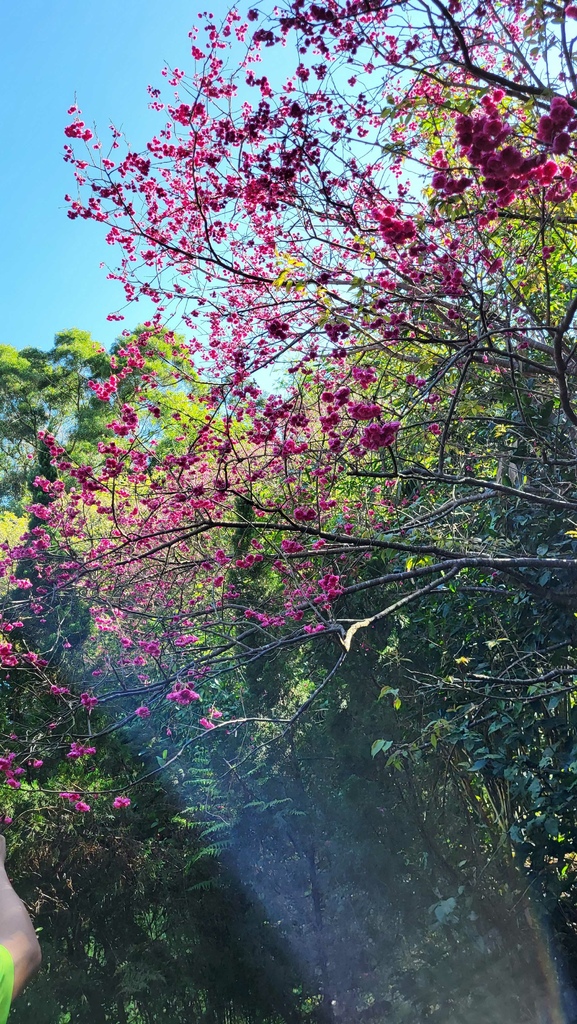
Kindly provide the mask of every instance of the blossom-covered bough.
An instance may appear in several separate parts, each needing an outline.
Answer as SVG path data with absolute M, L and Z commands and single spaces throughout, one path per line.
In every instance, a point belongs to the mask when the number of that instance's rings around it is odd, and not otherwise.
M 534 701 L 572 689 L 571 635 L 527 646 L 521 674 L 519 649 L 500 634 L 499 607 L 533 600 L 527 622 L 542 601 L 570 617 L 575 603 L 576 543 L 575 279 L 577 87 L 573 58 L 577 8 L 554 3 L 400 2 L 294 0 L 284 6 L 231 10 L 221 24 L 208 13 L 191 33 L 191 70 L 165 70 L 167 94 L 149 89 L 161 126 L 143 153 L 132 152 L 117 128 L 98 138 L 72 107 L 65 151 L 78 187 L 68 198 L 70 218 L 98 221 L 116 257 L 112 276 L 124 286 L 127 308 L 110 319 L 134 318 L 138 299 L 152 303 L 152 314 L 136 333 L 125 331 L 108 380 L 91 385 L 112 413 L 94 465 L 77 465 L 60 438 L 44 435 L 55 478 L 36 480 L 47 501 L 33 506 L 36 526 L 5 562 L 32 567 L 16 612 L 23 622 L 61 615 L 51 635 L 53 652 L 65 646 L 70 594 L 91 608 L 93 631 L 82 647 L 88 674 L 78 694 L 54 690 L 45 653 L 5 640 L 1 654 L 12 679 L 36 669 L 38 692 L 52 690 L 52 723 L 7 749 L 4 770 L 9 786 L 19 782 L 13 768 L 35 751 L 59 747 L 69 757 L 87 757 L 91 699 L 110 714 L 105 731 L 138 720 L 178 721 L 179 748 L 258 720 L 242 713 L 242 671 L 288 650 L 319 649 L 308 696 L 271 712 L 263 726 L 265 740 L 286 735 L 378 621 L 440 602 L 495 607 L 495 652 L 480 668 L 438 673 L 417 682 L 450 702 L 459 726 L 474 730 L 496 701 Z M 455 734 L 443 711 L 425 727 L 427 740 Z M 138 382 L 132 402 L 121 397 L 127 379 Z

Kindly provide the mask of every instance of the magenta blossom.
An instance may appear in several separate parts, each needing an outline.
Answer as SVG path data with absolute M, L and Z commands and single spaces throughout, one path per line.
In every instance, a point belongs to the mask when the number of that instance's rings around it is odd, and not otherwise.
M 93 696 L 86 692 L 81 694 L 80 700 L 83 707 L 90 711 L 98 704 L 98 698 Z
M 177 703 L 182 706 L 187 706 L 193 701 L 200 699 L 200 695 L 193 690 L 187 687 L 185 687 L 179 690 L 174 690 L 166 695 L 166 699 Z
M 71 747 L 66 756 L 69 759 L 78 759 L 85 756 L 91 755 L 96 753 L 96 748 L 94 747 L 85 746 L 75 741 L 71 743 Z
M 131 801 L 128 797 L 118 796 L 113 800 L 113 808 L 118 809 L 122 809 L 126 808 L 131 805 Z
M 190 644 L 198 642 L 198 637 L 192 634 L 184 634 L 180 636 L 175 638 L 174 642 L 175 646 L 181 647 L 186 646 Z

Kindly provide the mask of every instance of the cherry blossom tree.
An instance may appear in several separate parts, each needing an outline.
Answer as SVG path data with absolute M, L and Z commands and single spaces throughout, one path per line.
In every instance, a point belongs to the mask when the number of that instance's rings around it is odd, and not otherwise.
M 280 8 L 232 9 L 220 24 L 208 13 L 191 32 L 192 70 L 164 69 L 169 94 L 149 89 L 161 126 L 142 153 L 132 152 L 118 128 L 99 138 L 73 106 L 65 151 L 78 187 L 67 199 L 69 217 L 100 223 L 117 258 L 110 275 L 124 287 L 128 311 L 139 299 L 152 303 L 152 314 L 136 333 L 124 332 L 108 379 L 90 385 L 111 413 L 107 433 L 91 463 L 77 463 L 60 437 L 42 433 L 56 478 L 35 481 L 46 498 L 29 509 L 39 522 L 19 546 L 6 552 L 5 572 L 25 596 L 17 612 L 22 621 L 50 619 L 54 651 L 65 649 L 69 595 L 91 608 L 92 632 L 82 648 L 88 671 L 80 691 L 50 681 L 46 653 L 4 640 L 0 655 L 9 674 L 37 671 L 35 686 L 56 701 L 52 732 L 37 730 L 33 745 L 56 744 L 70 760 L 92 757 L 91 716 L 106 708 L 110 728 L 149 718 L 180 723 L 178 756 L 187 745 L 260 724 L 242 707 L 242 671 L 288 651 L 319 651 L 307 692 L 260 717 L 265 742 L 289 734 L 340 672 L 350 653 L 381 623 L 424 613 L 433 623 L 438 602 L 453 602 L 453 615 L 494 605 L 493 655 L 474 665 L 466 649 L 453 676 L 455 650 L 418 684 L 475 725 L 495 702 L 537 701 L 571 692 L 575 569 L 575 317 L 574 252 L 577 98 L 573 53 L 577 7 L 554 4 L 330 0 L 324 5 L 295 0 Z M 401 752 L 382 741 L 389 762 L 453 736 L 443 707 Z M 529 642 L 542 608 L 562 618 L 565 640 Z M 504 637 L 500 609 L 519 602 L 530 607 L 519 637 Z M 19 782 L 13 773 L 22 753 L 9 749 L 2 765 L 9 785 Z M 27 576 L 14 576 L 14 560 L 33 568 Z M 127 380 L 136 382 L 129 402 L 122 393 Z

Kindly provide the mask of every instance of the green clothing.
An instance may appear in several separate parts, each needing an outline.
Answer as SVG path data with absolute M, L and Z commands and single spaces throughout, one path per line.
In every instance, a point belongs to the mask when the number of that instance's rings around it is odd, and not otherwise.
M 12 957 L 10 953 L 6 947 L 0 945 L 0 1024 L 6 1024 L 8 1017 L 11 1005 L 14 981 L 14 965 Z

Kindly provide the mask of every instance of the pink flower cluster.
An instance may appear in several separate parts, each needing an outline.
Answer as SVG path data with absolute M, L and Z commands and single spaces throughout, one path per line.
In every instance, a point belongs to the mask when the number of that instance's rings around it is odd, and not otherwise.
M 56 683 L 52 683 L 52 685 L 50 688 L 50 692 L 53 697 L 61 697 L 65 693 L 71 693 L 67 686 L 57 686 Z
M 316 512 L 314 508 L 310 507 L 297 506 L 294 510 L 293 515 L 296 522 L 304 523 L 313 521 L 316 517 Z
M 62 792 L 58 794 L 60 798 L 74 804 L 74 809 L 82 814 L 90 811 L 90 805 L 83 801 L 80 794 L 73 792 Z
M 143 640 L 138 642 L 138 646 L 147 654 L 153 657 L 160 657 L 160 642 L 156 640 L 146 641 Z
M 90 141 L 93 137 L 93 133 L 87 128 L 82 120 L 77 120 L 65 127 L 64 132 L 65 136 L 69 138 L 75 138 L 80 139 L 86 142 Z
M 128 404 L 124 404 L 121 411 L 121 420 L 115 420 L 107 425 L 112 430 L 119 436 L 125 437 L 136 432 L 138 428 L 139 422 L 138 416 L 134 408 Z
M 401 425 L 399 421 L 389 421 L 382 423 L 372 423 L 365 428 L 361 436 L 360 441 L 361 445 L 368 451 L 376 451 L 384 447 L 390 447 L 395 441 Z
M 175 638 L 174 645 L 178 647 L 184 647 L 191 644 L 198 642 L 198 636 L 191 634 L 184 634 Z
M 113 808 L 118 809 L 125 809 L 131 805 L 131 800 L 127 797 L 121 796 L 117 796 L 113 802 Z
M 83 692 L 80 698 L 82 706 L 89 712 L 98 705 L 98 698 L 89 694 L 88 692 Z
M 94 392 L 100 400 L 106 402 L 117 393 L 118 387 L 118 378 L 113 374 L 104 382 L 100 382 L 92 380 L 88 382 L 88 385 Z
M 368 401 L 361 401 L 357 402 L 352 402 L 347 406 L 347 410 L 352 419 L 357 420 L 369 420 L 377 418 L 382 412 L 381 406 L 376 403 Z
M 174 702 L 182 706 L 187 706 L 192 702 L 200 699 L 200 695 L 190 688 L 177 683 L 173 690 L 166 695 L 166 700 Z
M 576 127 L 575 111 L 565 98 L 556 96 L 551 99 L 549 114 L 541 116 L 538 126 L 537 139 L 550 147 L 552 152 L 557 155 L 567 154 L 572 140 L 567 129 Z
M 374 367 L 360 366 L 356 365 L 352 367 L 351 375 L 356 382 L 364 389 L 365 389 L 377 381 L 378 377 L 377 371 Z
M 382 209 L 373 209 L 371 213 L 377 221 L 380 235 L 388 244 L 402 245 L 414 238 L 416 234 L 416 230 L 414 222 L 410 219 L 402 220 L 397 214 L 395 207 L 391 205 L 387 205 Z
M 17 655 L 13 653 L 13 646 L 9 641 L 0 642 L 0 662 L 3 667 L 15 667 L 18 663 L 18 659 Z
M 27 506 L 26 505 L 26 510 L 38 519 L 47 521 L 50 517 L 50 509 L 44 505 L 36 503 L 33 503 Z
M 291 539 L 286 538 L 281 541 L 281 548 L 284 553 L 299 553 L 305 550 L 305 547 L 299 541 Z
M 327 573 L 324 577 L 320 577 L 318 581 L 319 586 L 323 592 L 323 597 L 331 600 L 339 596 L 344 592 L 344 588 L 341 583 L 341 577 L 333 573 Z
M 14 789 L 20 789 L 21 783 L 17 777 L 25 773 L 25 769 L 20 767 L 12 768 L 16 756 L 15 752 L 11 752 L 0 758 L 0 770 L 4 775 L 6 784 Z
M 525 158 L 521 152 L 512 146 L 500 147 L 510 134 L 511 130 L 500 117 L 494 101 L 502 98 L 500 91 L 496 91 L 492 98 L 488 96 L 483 97 L 482 104 L 486 113 L 474 116 L 460 114 L 456 120 L 457 136 L 462 148 L 463 155 L 467 156 L 472 166 L 479 167 L 485 176 L 483 184 L 485 189 L 496 192 L 499 205 L 504 206 L 508 205 L 528 172 L 534 169 L 540 163 L 540 157 Z
M 73 760 L 92 755 L 96 753 L 96 747 L 84 746 L 84 745 L 75 741 L 71 743 L 70 751 L 66 755 L 67 758 Z
M 558 169 L 551 161 L 546 164 L 546 156 L 543 152 L 527 157 L 513 145 L 502 145 L 512 132 L 500 115 L 496 104 L 503 96 L 502 90 L 495 90 L 492 95 L 483 97 L 482 103 L 485 113 L 473 116 L 462 114 L 456 118 L 457 136 L 461 146 L 471 165 L 480 169 L 484 175 L 483 189 L 496 193 L 498 206 L 505 207 L 509 205 L 517 192 L 527 187 L 530 180 L 535 176 L 541 185 L 549 185 Z M 568 153 L 571 141 L 569 131 L 577 127 L 576 112 L 564 97 L 552 97 L 548 114 L 541 116 L 538 125 L 537 140 L 543 143 L 556 155 Z M 433 187 L 448 194 L 454 191 L 449 173 L 443 170 L 434 173 L 432 181 Z M 543 176 L 542 171 L 545 164 L 548 169 Z M 468 184 L 468 179 L 460 179 Z
M 436 190 L 443 191 L 448 196 L 462 194 L 472 182 L 472 179 L 464 176 L 453 178 L 444 171 L 438 171 L 433 176 L 432 181 L 432 185 Z
M 199 720 L 199 725 L 203 727 L 206 730 L 211 730 L 215 728 L 215 724 L 214 720 L 219 719 L 223 717 L 223 712 L 219 710 L 214 707 L 212 707 L 209 712 L 209 717 L 204 717 Z

